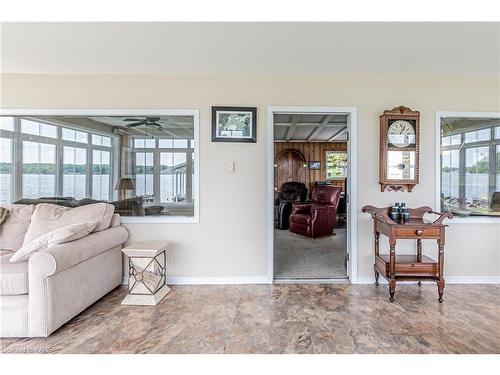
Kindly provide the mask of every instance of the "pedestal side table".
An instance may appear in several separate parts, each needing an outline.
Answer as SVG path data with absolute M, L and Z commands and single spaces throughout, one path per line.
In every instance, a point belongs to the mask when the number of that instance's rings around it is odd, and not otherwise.
M 166 252 L 170 244 L 168 241 L 144 241 L 134 243 L 122 249 L 122 251 L 128 258 L 129 267 L 128 292 L 121 305 L 156 305 L 167 295 L 170 289 L 166 284 L 166 269 L 167 265 Z

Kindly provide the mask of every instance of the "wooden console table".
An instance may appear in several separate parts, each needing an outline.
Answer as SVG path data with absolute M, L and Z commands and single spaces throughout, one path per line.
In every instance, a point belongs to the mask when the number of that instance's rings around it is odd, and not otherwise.
M 393 221 L 389 216 L 391 207 L 381 208 L 368 205 L 362 208 L 362 212 L 371 214 L 373 221 L 375 256 L 375 262 L 374 266 L 376 286 L 378 286 L 379 275 L 382 274 L 389 282 L 390 301 L 393 302 L 397 281 L 418 281 L 419 287 L 422 280 L 436 280 L 438 288 L 438 301 L 442 304 L 445 281 L 443 277 L 444 261 L 445 229 L 447 225 L 443 224 L 444 219 L 453 217 L 452 213 L 439 213 L 426 206 L 413 209 L 409 208 L 410 219 L 407 223 Z M 396 244 L 398 239 L 417 239 L 416 255 L 396 255 Z M 422 239 L 436 239 L 438 246 L 438 260 L 436 261 L 422 254 Z M 379 254 L 379 237 L 381 233 L 389 238 L 390 254 Z M 426 213 L 440 215 L 435 221 L 429 221 L 423 218 Z

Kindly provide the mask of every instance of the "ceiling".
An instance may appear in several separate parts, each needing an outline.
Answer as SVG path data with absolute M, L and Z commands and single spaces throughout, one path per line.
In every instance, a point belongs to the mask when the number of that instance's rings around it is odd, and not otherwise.
M 347 115 L 315 114 L 290 114 L 285 113 L 274 115 L 274 140 L 278 142 L 343 142 L 347 141 Z
M 152 137 L 177 138 L 182 139 L 193 138 L 194 130 L 194 120 L 192 116 L 150 116 L 159 119 L 155 122 L 160 125 L 159 127 L 142 125 L 135 127 L 126 126 L 144 120 L 146 116 L 128 116 L 124 117 L 116 116 L 94 116 L 90 117 L 80 116 L 39 116 L 36 118 L 46 119 L 56 123 L 72 125 L 87 129 L 93 129 L 120 134 Z M 127 119 L 132 119 L 138 121 L 124 121 Z
M 1 44 L 1 68 L 3 73 L 86 74 L 218 74 L 328 75 L 352 73 L 408 73 L 476 75 L 498 75 L 500 64 L 500 23 L 261 23 L 88 23 L 2 23 Z

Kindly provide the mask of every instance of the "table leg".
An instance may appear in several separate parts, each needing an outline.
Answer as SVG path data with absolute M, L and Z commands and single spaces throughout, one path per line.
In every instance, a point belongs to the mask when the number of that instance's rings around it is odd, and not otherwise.
M 422 241 L 421 239 L 417 239 L 417 262 L 422 262 Z M 418 281 L 418 286 L 420 286 L 422 285 L 421 281 Z
M 380 234 L 375 230 L 374 229 L 375 245 L 375 256 L 377 257 L 379 254 L 379 240 Z M 375 286 L 379 286 L 379 273 L 376 269 L 376 264 L 374 264 L 375 282 Z
M 397 244 L 393 243 L 395 244 L 390 244 L 390 272 L 389 287 L 390 301 L 392 302 L 394 301 L 394 297 L 396 285 L 395 272 L 395 245 Z
M 438 256 L 438 265 L 439 279 L 437 283 L 438 289 L 438 299 L 439 303 L 443 303 L 443 296 L 445 284 L 445 281 L 443 277 L 444 263 L 444 242 L 438 240 L 439 255 Z

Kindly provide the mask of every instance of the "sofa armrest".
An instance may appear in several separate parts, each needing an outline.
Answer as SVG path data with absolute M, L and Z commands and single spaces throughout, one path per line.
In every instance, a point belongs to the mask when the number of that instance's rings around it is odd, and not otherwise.
M 41 251 L 37 253 L 30 258 L 28 263 L 29 275 L 49 276 L 58 273 L 79 263 L 83 262 L 123 243 L 127 240 L 128 236 L 126 229 L 120 226 L 93 233 L 77 240 L 57 245 Z

